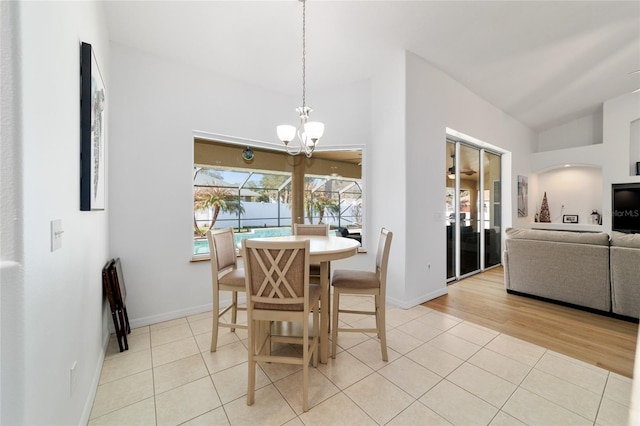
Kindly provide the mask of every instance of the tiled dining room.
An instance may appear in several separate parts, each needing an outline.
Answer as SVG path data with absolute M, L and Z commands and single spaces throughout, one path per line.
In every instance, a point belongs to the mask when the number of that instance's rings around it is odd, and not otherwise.
M 302 370 L 300 366 L 261 363 L 257 369 L 255 403 L 247 406 L 247 330 L 220 329 L 217 351 L 211 353 L 212 313 L 208 312 L 133 329 L 128 338 L 129 349 L 120 353 L 115 335 L 111 336 L 90 418 L 89 425 L 387 425 L 626 425 L 631 391 L 631 379 L 421 305 L 406 310 L 388 305 L 386 318 L 388 362 L 381 361 L 379 341 L 374 333 L 339 333 L 336 357 L 309 369 L 309 412 L 302 411 Z M 340 316 L 340 327 L 372 326 L 373 318 L 345 314 Z M 371 301 L 362 296 L 347 295 L 341 302 L 343 306 L 357 308 Z M 272 353 L 298 351 L 300 346 L 274 343 Z

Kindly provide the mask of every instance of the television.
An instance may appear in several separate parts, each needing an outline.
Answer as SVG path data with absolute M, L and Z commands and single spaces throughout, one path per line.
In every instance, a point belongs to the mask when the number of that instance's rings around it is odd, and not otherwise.
M 626 184 L 612 184 L 612 230 L 627 233 L 640 233 L 640 183 L 630 183 Z

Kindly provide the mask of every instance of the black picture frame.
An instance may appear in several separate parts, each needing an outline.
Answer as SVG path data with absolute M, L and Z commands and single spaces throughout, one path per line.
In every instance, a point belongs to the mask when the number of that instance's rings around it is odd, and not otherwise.
M 639 176 L 640 176 L 640 162 L 636 162 L 636 175 Z
M 576 224 L 579 222 L 579 216 L 577 215 L 563 215 L 563 223 L 567 223 Z
M 106 143 L 106 124 L 105 120 L 106 100 L 106 89 L 91 44 L 82 42 L 80 52 L 80 176 L 80 211 L 86 211 L 105 210 L 105 197 L 106 165 L 105 161 Z

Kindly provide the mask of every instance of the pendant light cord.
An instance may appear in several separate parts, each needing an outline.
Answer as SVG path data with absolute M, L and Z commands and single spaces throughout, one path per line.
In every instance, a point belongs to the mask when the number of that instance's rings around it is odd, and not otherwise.
M 303 110 L 306 106 L 306 0 L 301 0 L 303 5 L 302 10 L 302 90 L 302 102 Z

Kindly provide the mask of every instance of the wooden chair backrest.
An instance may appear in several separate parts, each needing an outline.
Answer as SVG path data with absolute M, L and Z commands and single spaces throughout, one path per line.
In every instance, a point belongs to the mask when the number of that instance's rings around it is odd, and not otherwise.
M 329 234 L 329 224 L 299 224 L 295 223 L 293 229 L 293 235 L 305 235 L 328 236 Z
M 233 228 L 229 227 L 224 229 L 207 231 L 207 237 L 209 244 L 211 261 L 212 275 L 216 278 L 220 272 L 224 272 L 228 269 L 233 269 L 237 268 L 237 258 Z
M 247 299 L 248 298 L 252 307 L 259 309 L 308 310 L 309 274 L 309 241 L 282 241 L 274 242 L 245 239 L 243 243 L 243 257 L 245 272 Z
M 393 233 L 382 227 L 379 239 L 376 257 L 376 274 L 377 274 L 381 284 L 381 292 L 386 291 L 386 284 L 388 261 Z

